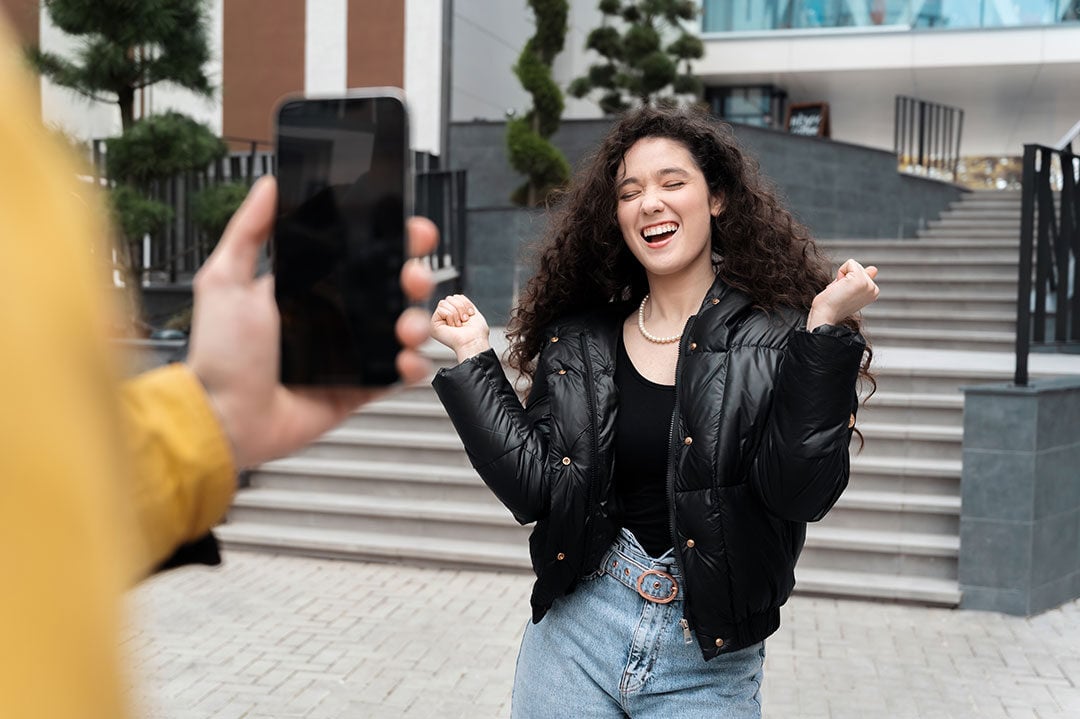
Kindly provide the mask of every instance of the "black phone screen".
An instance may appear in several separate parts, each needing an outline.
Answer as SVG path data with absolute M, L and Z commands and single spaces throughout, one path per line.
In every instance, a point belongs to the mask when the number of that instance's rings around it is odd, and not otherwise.
M 278 207 L 272 248 L 276 298 L 281 317 L 281 376 L 283 383 L 310 385 L 388 385 L 399 379 L 394 362 L 400 347 L 393 328 L 406 304 L 398 281 L 405 255 L 405 215 L 407 207 L 408 135 L 406 109 L 400 99 L 390 96 L 289 100 L 279 108 L 277 122 Z

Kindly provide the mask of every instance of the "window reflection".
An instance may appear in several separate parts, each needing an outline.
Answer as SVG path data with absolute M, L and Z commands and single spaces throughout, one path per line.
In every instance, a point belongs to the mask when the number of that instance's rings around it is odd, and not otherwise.
M 902 26 L 917 28 L 946 28 L 955 29 L 989 27 L 1035 26 L 1077 21 L 1080 17 L 1080 0 L 703 0 L 703 32 L 762 31 L 784 29 Z

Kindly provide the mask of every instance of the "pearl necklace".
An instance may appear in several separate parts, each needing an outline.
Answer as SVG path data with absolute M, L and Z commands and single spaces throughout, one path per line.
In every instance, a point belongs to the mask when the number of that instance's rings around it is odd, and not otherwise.
M 659 337 L 652 334 L 646 330 L 644 322 L 644 311 L 650 295 L 646 293 L 639 307 L 637 325 L 640 332 L 645 339 L 653 343 L 660 344 L 667 344 L 679 341 L 682 335 L 681 331 L 678 335 L 663 337 Z

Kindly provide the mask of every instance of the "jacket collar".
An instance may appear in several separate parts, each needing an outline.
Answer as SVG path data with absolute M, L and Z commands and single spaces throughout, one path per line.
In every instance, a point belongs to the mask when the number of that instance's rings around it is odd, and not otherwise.
M 717 275 L 712 285 L 703 297 L 697 313 L 691 319 L 691 334 L 701 337 L 703 333 L 708 336 L 710 345 L 714 347 L 727 347 L 729 336 L 748 309 L 752 308 L 752 302 L 746 294 L 729 286 Z M 618 301 L 609 304 L 592 312 L 591 321 L 585 321 L 586 332 L 591 336 L 603 358 L 613 365 L 617 349 L 618 334 L 621 330 L 623 321 L 638 306 L 633 302 Z

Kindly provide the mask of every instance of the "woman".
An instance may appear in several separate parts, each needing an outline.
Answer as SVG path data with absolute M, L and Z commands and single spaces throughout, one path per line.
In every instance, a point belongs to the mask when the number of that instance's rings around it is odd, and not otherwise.
M 833 280 L 807 232 L 791 218 L 740 151 L 728 127 L 695 112 L 642 108 L 621 118 L 568 192 L 510 328 L 510 364 L 533 379 L 525 409 L 521 407 L 488 342 L 488 326 L 475 306 L 461 294 L 441 300 L 432 317 L 432 336 L 454 350 L 460 363 L 437 374 L 434 385 L 482 478 L 522 523 L 537 522 L 529 544 L 537 579 L 531 599 L 533 615 L 519 654 L 513 701 L 513 716 L 759 717 L 764 640 L 779 627 L 779 610 L 794 586 L 793 569 L 805 537 L 805 522 L 821 519 L 846 486 L 860 372 L 866 373 L 870 357 L 855 314 L 877 297 L 876 270 L 848 259 Z

